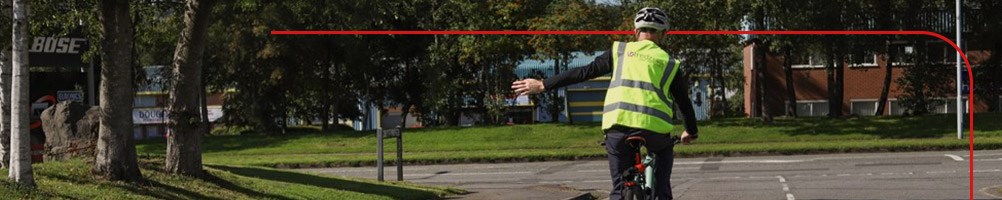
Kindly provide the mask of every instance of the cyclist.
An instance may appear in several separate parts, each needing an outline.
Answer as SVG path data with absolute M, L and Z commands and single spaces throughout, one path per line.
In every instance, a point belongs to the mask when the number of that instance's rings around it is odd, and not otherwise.
M 670 57 L 659 44 L 664 44 L 665 36 L 664 32 L 668 27 L 666 14 L 658 8 L 647 7 L 638 11 L 634 19 L 636 42 L 614 42 L 612 49 L 598 56 L 589 64 L 583 67 L 573 69 L 542 81 L 534 79 L 525 79 L 513 82 L 512 88 L 519 95 L 535 94 L 595 78 L 611 72 L 612 78 L 604 102 L 602 121 L 602 128 L 605 134 L 605 140 L 613 186 L 609 199 L 621 199 L 622 182 L 621 178 L 624 171 L 635 163 L 633 149 L 626 144 L 625 139 L 631 136 L 642 136 L 646 141 L 646 149 L 656 154 L 656 185 L 654 197 L 658 199 L 671 199 L 670 177 L 673 160 L 673 143 L 669 132 L 673 129 L 672 119 L 674 115 L 673 104 L 677 104 L 685 123 L 685 129 L 680 138 L 682 144 L 688 144 L 697 138 L 698 131 L 696 126 L 694 112 L 688 96 L 688 88 L 685 76 L 680 70 L 680 62 Z

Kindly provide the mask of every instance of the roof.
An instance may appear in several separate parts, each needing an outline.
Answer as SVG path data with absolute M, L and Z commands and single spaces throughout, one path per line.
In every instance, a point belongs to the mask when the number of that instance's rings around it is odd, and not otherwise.
M 519 65 L 516 66 L 515 72 L 518 77 L 526 77 L 534 70 L 539 70 L 546 74 L 547 77 L 555 75 L 553 68 L 556 62 L 552 59 L 547 60 L 527 59 L 521 61 Z M 595 58 L 605 52 L 601 51 L 592 52 L 592 55 L 586 55 L 586 52 L 577 51 L 579 52 L 572 52 L 571 60 L 568 69 L 582 67 L 592 62 Z

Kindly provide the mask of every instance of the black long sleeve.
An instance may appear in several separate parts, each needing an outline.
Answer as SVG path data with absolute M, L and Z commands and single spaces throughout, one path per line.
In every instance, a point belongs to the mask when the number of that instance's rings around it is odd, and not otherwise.
M 545 90 L 552 90 L 592 79 L 612 72 L 613 66 L 611 54 L 611 48 L 597 57 L 590 63 L 586 66 L 569 70 L 563 73 L 558 74 L 543 81 Z M 685 122 L 685 127 L 688 132 L 694 136 L 698 135 L 694 111 L 688 94 L 689 90 L 686 80 L 685 74 L 680 72 L 673 80 L 669 90 L 675 101 L 679 106 L 679 111 L 681 112 Z
M 546 79 L 543 81 L 545 90 L 553 90 L 562 87 L 585 81 L 607 74 L 611 73 L 612 67 L 611 49 L 597 56 L 592 62 L 585 66 L 579 68 L 575 68 Z
M 670 86 L 669 91 L 671 94 L 672 98 L 678 106 L 680 112 L 684 121 L 684 125 L 687 132 L 694 137 L 698 137 L 698 130 L 693 106 L 689 97 L 689 89 L 686 74 L 680 71 L 674 78 Z

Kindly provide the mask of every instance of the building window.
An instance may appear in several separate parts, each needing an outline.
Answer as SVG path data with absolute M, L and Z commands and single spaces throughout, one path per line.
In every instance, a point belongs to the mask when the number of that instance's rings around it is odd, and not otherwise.
M 936 114 L 941 114 L 956 113 L 956 102 L 955 98 L 953 99 L 941 98 L 932 101 L 930 107 L 929 113 Z M 901 105 L 899 103 L 897 100 L 890 100 L 890 111 L 892 115 L 903 115 L 908 109 Z M 969 113 L 969 100 L 964 99 L 964 107 L 965 113 Z
M 852 64 L 851 67 L 874 67 L 879 66 L 876 64 L 876 60 L 877 56 L 875 52 L 871 51 L 865 51 L 863 52 L 857 53 L 850 55 L 850 60 Z
M 894 48 L 896 52 L 896 56 L 892 60 L 894 65 L 911 65 L 913 60 L 912 57 L 914 56 L 915 50 L 914 46 L 910 45 L 898 45 L 900 46 L 895 46 Z
M 157 101 L 156 97 L 152 96 L 136 96 L 134 99 L 134 107 L 138 108 L 155 107 L 157 106 Z
M 944 43 L 936 42 L 934 43 L 929 43 L 927 47 L 928 47 L 928 52 L 926 56 L 929 62 L 933 63 L 950 64 L 955 63 L 956 50 L 951 47 L 953 46 L 945 45 Z
M 828 115 L 828 102 L 823 100 L 816 100 L 812 101 L 808 100 L 806 101 L 797 101 L 796 106 L 796 111 L 798 116 L 824 116 Z
M 889 99 L 888 101 L 890 105 L 889 106 L 890 109 L 889 112 L 892 115 L 904 115 L 904 114 L 906 110 L 896 99 L 892 100 Z
M 941 103 L 937 105 L 934 107 L 935 109 L 929 112 L 936 113 L 944 114 L 949 113 L 956 113 L 956 106 L 957 108 L 956 102 L 956 98 L 952 99 L 942 99 Z M 964 105 L 962 109 L 964 109 L 964 113 L 968 113 L 969 101 L 970 100 L 965 100 L 963 101 Z
M 814 53 L 809 53 L 798 56 L 792 58 L 792 63 L 791 68 L 823 68 L 826 62 L 824 62 L 824 56 L 819 53 L 813 52 Z
M 878 103 L 876 100 L 851 100 L 851 114 L 861 116 L 872 116 L 875 114 Z

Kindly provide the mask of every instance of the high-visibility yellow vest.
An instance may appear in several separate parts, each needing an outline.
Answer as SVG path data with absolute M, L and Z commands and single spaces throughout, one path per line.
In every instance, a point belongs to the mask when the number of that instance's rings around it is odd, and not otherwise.
M 613 75 L 605 97 L 602 122 L 603 130 L 608 129 L 615 125 L 643 129 L 659 133 L 669 133 L 673 128 L 671 121 L 673 116 L 672 103 L 669 93 L 669 87 L 679 69 L 680 62 L 670 58 L 668 54 L 653 42 L 646 40 L 637 42 L 614 42 L 613 47 Z

